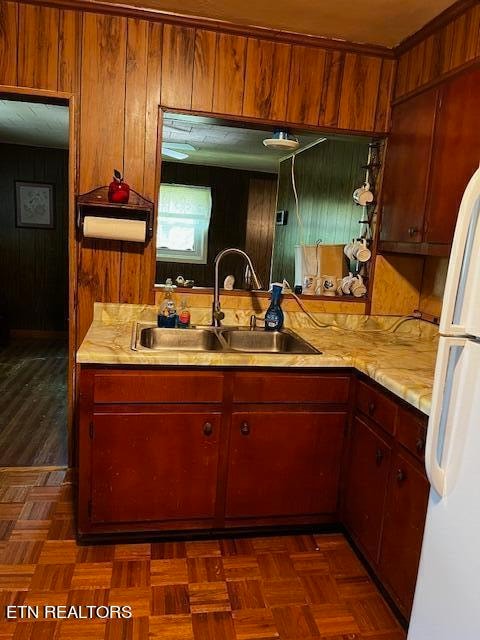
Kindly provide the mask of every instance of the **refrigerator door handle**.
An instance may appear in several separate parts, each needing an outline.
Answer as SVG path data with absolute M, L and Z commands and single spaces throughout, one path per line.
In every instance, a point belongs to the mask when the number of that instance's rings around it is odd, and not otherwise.
M 463 339 L 447 338 L 440 338 L 436 364 L 431 410 L 428 426 L 425 454 L 425 462 L 426 472 L 431 485 L 439 496 L 443 497 L 445 493 L 445 469 L 440 465 L 443 452 L 443 446 L 447 437 L 446 430 L 451 398 L 453 389 L 453 377 L 459 353 L 465 342 Z

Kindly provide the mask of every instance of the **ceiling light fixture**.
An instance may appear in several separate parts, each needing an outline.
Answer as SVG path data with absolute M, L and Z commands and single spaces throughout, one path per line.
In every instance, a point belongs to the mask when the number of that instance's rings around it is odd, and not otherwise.
M 285 151 L 289 150 L 292 151 L 299 147 L 299 143 L 298 139 L 294 136 L 288 133 L 288 131 L 284 129 L 275 129 L 272 137 L 263 140 L 263 144 L 268 148 Z

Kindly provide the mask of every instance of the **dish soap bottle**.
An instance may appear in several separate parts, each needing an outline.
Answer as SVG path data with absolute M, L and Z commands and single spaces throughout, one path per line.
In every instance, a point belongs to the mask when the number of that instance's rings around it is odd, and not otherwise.
M 282 290 L 283 286 L 279 283 L 272 283 L 272 289 L 271 302 L 265 316 L 265 330 L 270 331 L 278 331 L 282 328 L 284 320 L 284 315 L 280 305 Z
M 178 328 L 189 328 L 190 324 L 190 311 L 188 310 L 186 300 L 182 298 L 181 306 L 181 310 L 178 317 Z

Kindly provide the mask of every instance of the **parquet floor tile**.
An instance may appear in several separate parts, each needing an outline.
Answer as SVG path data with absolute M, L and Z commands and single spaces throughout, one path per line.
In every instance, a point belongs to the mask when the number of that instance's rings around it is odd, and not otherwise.
M 405 640 L 405 634 L 344 537 L 338 534 L 260 537 L 216 540 L 80 546 L 75 542 L 71 486 L 63 470 L 0 469 L 0 640 Z M 6 606 L 13 606 L 20 617 L 20 607 L 38 608 L 38 618 L 6 620 Z M 120 607 L 130 607 L 131 618 L 109 617 L 109 610 L 118 611 Z M 54 619 L 45 616 L 45 607 L 56 607 L 62 618 Z M 77 619 L 78 611 L 85 613 L 90 606 L 100 617 Z M 66 618 L 66 611 L 74 611 Z

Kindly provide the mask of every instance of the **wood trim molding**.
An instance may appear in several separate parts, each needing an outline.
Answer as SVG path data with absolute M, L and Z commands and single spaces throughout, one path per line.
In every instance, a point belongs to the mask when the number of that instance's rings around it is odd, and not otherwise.
M 436 77 L 432 80 L 415 88 L 407 93 L 401 95 L 391 101 L 391 106 L 393 107 L 419 94 L 444 84 L 452 78 L 459 76 L 470 71 L 475 68 L 480 67 L 480 58 L 475 60 L 469 60 L 460 66 L 453 69 Z
M 397 253 L 428 256 L 447 257 L 450 255 L 451 245 L 447 244 L 435 244 L 423 242 L 419 243 L 399 242 L 393 241 L 379 241 L 379 253 Z
M 394 50 L 384 46 L 350 42 L 345 40 L 333 39 L 325 37 L 271 29 L 266 27 L 239 25 L 226 21 L 175 13 L 152 9 L 148 9 L 121 3 L 107 3 L 100 0 L 15 0 L 20 3 L 48 6 L 56 8 L 70 9 L 150 20 L 176 25 L 210 30 L 285 43 L 339 50 L 393 59 L 395 55 Z
M 201 111 L 193 109 L 184 109 L 168 106 L 163 104 L 159 106 L 163 113 L 187 115 L 203 117 L 223 121 L 227 126 L 232 123 L 237 127 L 256 129 L 274 128 L 278 126 L 278 120 L 272 119 L 261 118 L 250 116 L 228 114 L 210 111 Z M 390 132 L 380 131 L 371 131 L 350 129 L 342 128 L 335 126 L 312 124 L 302 124 L 291 122 L 285 117 L 281 122 L 292 134 L 299 134 L 306 131 L 320 134 L 324 133 L 333 134 L 359 136 L 369 138 L 387 138 Z
M 478 4 L 478 0 L 458 0 L 454 4 L 450 6 L 417 31 L 403 40 L 393 50 L 395 57 L 398 57 L 449 23 L 472 7 Z

